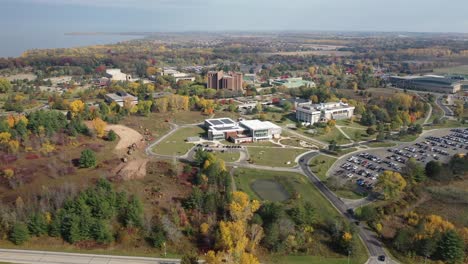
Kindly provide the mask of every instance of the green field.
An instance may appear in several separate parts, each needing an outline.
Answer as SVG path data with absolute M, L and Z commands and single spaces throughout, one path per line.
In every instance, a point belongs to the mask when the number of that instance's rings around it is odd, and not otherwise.
M 369 136 L 366 132 L 366 130 L 351 128 L 345 127 L 340 128 L 353 140 L 357 142 L 362 141 L 373 139 L 377 136 L 375 135 Z
M 345 144 L 352 143 L 335 127 L 333 127 L 329 133 L 323 133 L 319 135 L 315 136 L 307 135 L 315 139 L 319 140 L 323 142 L 329 143 L 331 140 L 335 140 L 337 143 L 338 144 Z
M 338 159 L 323 155 L 318 155 L 311 159 L 309 164 L 311 168 L 312 172 L 313 172 L 323 181 L 327 178 L 326 174 L 328 170 L 333 164 Z
M 337 120 L 336 123 L 337 125 L 342 126 L 354 128 L 365 130 L 367 129 L 367 127 L 362 125 L 357 122 L 356 121 L 352 122 L 350 120 L 344 119 L 346 120 Z
M 291 195 L 295 192 L 306 201 L 311 202 L 314 206 L 318 213 L 318 217 L 322 220 L 339 216 L 339 214 L 332 206 L 318 191 L 306 177 L 300 174 L 291 172 L 280 172 L 261 170 L 240 168 L 235 171 L 234 175 L 237 189 L 245 192 L 254 199 L 261 199 L 252 188 L 252 183 L 258 180 L 270 180 L 279 182 L 286 190 Z
M 396 146 L 396 143 L 388 142 L 372 142 L 366 145 L 373 148 L 384 147 L 391 147 Z
M 223 152 L 225 153 L 220 152 L 216 152 L 215 155 L 219 158 L 227 162 L 233 162 L 237 161 L 240 157 L 240 153 L 238 152 Z
M 165 139 L 153 148 L 153 151 L 158 154 L 165 155 L 183 155 L 189 151 L 194 145 L 185 141 L 188 137 L 197 136 L 203 136 L 205 132 L 201 127 L 195 126 L 193 127 L 187 127 L 181 128 Z
M 264 147 L 266 148 L 254 147 L 248 147 L 248 151 L 250 155 L 251 162 L 254 164 L 275 167 L 293 167 L 297 165 L 295 162 L 295 158 L 299 155 L 307 151 L 308 150 L 302 149 L 280 148 L 281 147 L 275 148 L 270 148 Z M 288 161 L 291 164 L 287 164 Z

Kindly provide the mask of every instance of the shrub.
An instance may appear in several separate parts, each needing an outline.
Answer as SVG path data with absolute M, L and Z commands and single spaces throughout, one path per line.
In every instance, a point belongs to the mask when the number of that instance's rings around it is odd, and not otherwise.
M 107 139 L 109 141 L 115 141 L 117 138 L 117 133 L 116 135 L 115 131 L 111 130 L 108 132 Z
M 79 164 L 81 168 L 86 168 L 95 167 L 97 162 L 95 152 L 89 149 L 88 149 L 81 151 L 81 155 L 79 160 Z

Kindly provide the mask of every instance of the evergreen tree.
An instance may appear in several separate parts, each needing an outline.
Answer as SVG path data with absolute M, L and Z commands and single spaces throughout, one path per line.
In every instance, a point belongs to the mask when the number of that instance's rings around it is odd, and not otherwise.
M 26 225 L 22 222 L 16 222 L 13 226 L 9 237 L 10 241 L 14 243 L 16 245 L 20 245 L 29 240 L 30 237 L 28 229 Z
M 45 218 L 43 214 L 37 213 L 31 216 L 28 222 L 28 227 L 30 234 L 36 236 L 40 236 L 46 234 L 48 231 L 48 225 Z
M 89 149 L 86 149 L 81 152 L 80 160 L 79 158 L 79 164 L 81 168 L 86 168 L 95 167 L 97 162 L 96 159 L 96 157 L 95 152 Z
M 142 225 L 142 221 L 143 209 L 140 201 L 134 196 L 130 199 L 130 200 L 127 205 L 124 209 L 123 216 L 122 215 L 123 224 L 128 227 L 134 226 L 138 227 Z
M 111 229 L 108 223 L 107 223 L 103 220 L 97 220 L 92 227 L 92 235 L 95 241 L 105 244 L 109 243 L 113 241 L 113 237 Z
M 115 130 L 111 130 L 108 132 L 107 139 L 109 141 L 115 141 L 117 138 L 117 134 L 113 131 Z
M 442 237 L 439 243 L 438 247 L 438 251 L 440 258 L 450 264 L 461 263 L 463 259 L 464 255 L 464 244 L 462 239 L 458 233 L 453 230 L 448 230 Z

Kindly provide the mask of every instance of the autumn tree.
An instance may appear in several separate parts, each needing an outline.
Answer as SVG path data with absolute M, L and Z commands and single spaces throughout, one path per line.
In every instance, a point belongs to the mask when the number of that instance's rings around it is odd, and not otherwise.
M 97 136 L 101 138 L 104 137 L 105 133 L 105 128 L 106 130 L 107 123 L 100 118 L 94 118 L 92 122 Z
M 4 78 L 0 78 L 0 93 L 6 93 L 11 90 L 12 86 L 9 80 L 8 80 Z
M 85 104 L 80 100 L 76 100 L 72 102 L 71 102 L 69 106 L 69 108 L 72 114 L 72 116 L 76 116 L 80 114 L 84 111 L 85 107 Z
M 407 184 L 405 180 L 401 175 L 400 173 L 391 171 L 385 171 L 384 173 L 379 176 L 378 181 L 376 185 L 376 190 L 381 191 L 385 200 L 397 198 L 406 186 Z

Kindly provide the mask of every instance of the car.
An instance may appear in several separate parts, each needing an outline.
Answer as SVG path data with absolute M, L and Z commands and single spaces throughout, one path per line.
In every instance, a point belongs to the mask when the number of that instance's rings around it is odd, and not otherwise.
M 378 258 L 378 260 L 383 262 L 384 260 L 385 262 L 385 258 L 386 259 L 384 255 L 380 255 Z
M 304 162 L 304 159 L 302 157 L 299 161 L 300 163 Z

